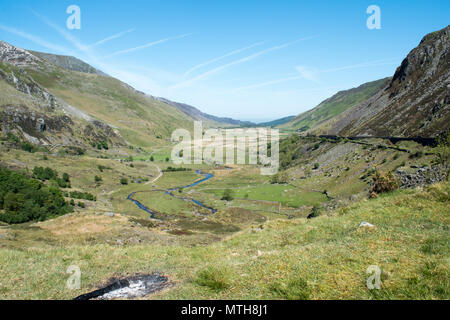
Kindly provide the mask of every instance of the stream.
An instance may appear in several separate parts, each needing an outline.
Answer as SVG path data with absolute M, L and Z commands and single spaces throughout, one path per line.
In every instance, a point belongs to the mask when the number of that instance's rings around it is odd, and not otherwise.
M 209 173 L 203 173 L 200 169 L 195 172 L 200 175 L 204 175 L 203 179 L 196 181 L 191 184 L 185 186 L 173 188 L 169 189 L 165 191 L 166 194 L 175 198 L 193 202 L 194 203 L 199 206 L 207 209 L 213 214 L 217 212 L 217 210 L 211 207 L 207 206 L 201 202 L 195 199 L 188 198 L 177 196 L 172 192 L 182 189 L 193 187 L 210 179 L 214 177 L 214 175 Z M 150 214 L 150 217 L 153 218 L 157 212 L 153 211 L 141 203 L 137 200 L 133 199 L 133 197 L 137 192 L 133 192 L 128 195 L 127 200 L 129 200 L 136 204 L 140 209 L 145 211 Z

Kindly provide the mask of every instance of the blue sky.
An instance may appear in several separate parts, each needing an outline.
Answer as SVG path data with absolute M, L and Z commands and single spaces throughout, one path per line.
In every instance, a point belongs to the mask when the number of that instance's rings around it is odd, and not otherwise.
M 187 103 L 211 114 L 249 120 L 262 121 L 298 114 L 311 108 L 338 91 L 354 87 L 366 82 L 392 75 L 407 53 L 416 46 L 424 35 L 443 28 L 449 24 L 450 1 L 431 0 L 427 1 L 380 0 L 314 1 L 233 1 L 177 1 L 173 0 L 157 1 L 113 1 L 73 0 L 69 1 L 1 0 L 0 5 L 0 39 L 23 48 L 60 54 L 73 55 L 149 94 Z M 66 26 L 67 14 L 66 9 L 71 4 L 81 8 L 81 30 L 69 30 Z M 369 16 L 365 11 L 370 4 L 381 8 L 381 30 L 369 30 L 365 23 Z

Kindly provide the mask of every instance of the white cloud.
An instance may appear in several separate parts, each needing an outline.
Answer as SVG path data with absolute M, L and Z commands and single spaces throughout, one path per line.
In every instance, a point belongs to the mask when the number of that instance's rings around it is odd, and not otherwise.
M 318 73 L 319 73 L 316 69 L 309 67 L 299 65 L 301 66 L 296 66 L 295 69 L 299 72 L 301 77 L 307 80 L 317 83 L 319 83 L 319 78 Z

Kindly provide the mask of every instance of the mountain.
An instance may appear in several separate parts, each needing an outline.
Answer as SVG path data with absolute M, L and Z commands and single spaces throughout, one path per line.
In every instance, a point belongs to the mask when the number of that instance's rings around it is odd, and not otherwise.
M 105 141 L 111 145 L 121 148 L 130 146 L 149 147 L 164 143 L 175 129 L 184 128 L 191 130 L 193 121 L 208 119 L 210 124 L 240 125 L 244 123 L 237 120 L 215 117 L 204 113 L 190 106 L 147 95 L 116 79 L 107 75 L 76 58 L 25 50 L 0 41 L 0 114 L 2 121 L 0 129 L 12 133 L 33 144 L 88 147 Z
M 273 127 L 280 126 L 284 124 L 289 122 L 295 118 L 295 116 L 288 116 L 282 118 L 267 122 L 259 123 L 256 125 L 259 127 Z
M 82 61 L 77 58 L 70 56 L 58 55 L 33 51 L 29 50 L 30 53 L 59 67 L 69 70 L 87 73 L 102 75 L 106 76 L 106 74 L 101 71 L 96 69 L 88 64 Z
M 449 130 L 450 116 L 450 58 L 449 53 L 450 41 L 449 37 L 450 25 L 442 30 L 428 34 L 422 40 L 419 45 L 410 52 L 397 69 L 390 82 L 370 98 L 340 114 L 328 123 L 322 133 L 333 134 L 345 136 L 390 136 L 409 137 L 413 136 L 432 137 L 439 135 L 442 131 Z
M 303 132 L 317 127 L 329 120 L 339 115 L 371 97 L 381 89 L 385 87 L 390 79 L 386 78 L 364 84 L 356 88 L 353 88 L 349 90 L 341 91 L 322 102 L 315 108 L 299 115 L 290 121 L 279 126 L 284 129 L 293 129 Z
M 237 120 L 231 118 L 223 117 L 219 117 L 208 114 L 205 113 L 192 106 L 183 103 L 175 102 L 169 100 L 161 97 L 157 97 L 156 99 L 163 102 L 167 104 L 175 107 L 183 112 L 197 121 L 204 121 L 208 122 L 212 121 L 218 124 L 224 124 L 234 126 L 251 126 L 255 125 L 252 122 Z

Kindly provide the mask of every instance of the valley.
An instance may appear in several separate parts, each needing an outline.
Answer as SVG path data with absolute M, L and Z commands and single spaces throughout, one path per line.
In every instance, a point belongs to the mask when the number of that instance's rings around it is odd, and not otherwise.
M 147 95 L 75 58 L 23 50 L 0 40 L 0 299 L 72 299 L 111 285 L 113 279 L 126 278 L 133 282 L 148 277 L 165 283 L 134 298 L 162 299 L 450 299 L 449 259 L 450 185 L 448 181 L 450 140 L 449 27 L 428 35 L 408 56 L 393 76 L 368 83 L 336 94 L 305 113 L 272 121 L 261 125 L 207 114 L 189 105 Z M 243 139 L 223 145 L 216 141 L 207 144 L 208 129 L 215 127 L 220 135 L 230 128 L 253 129 L 263 127 L 280 130 L 278 173 L 271 175 L 260 174 L 268 166 L 261 161 L 261 149 L 257 150 L 258 160 L 250 164 L 251 143 L 262 138 Z M 214 160 L 176 164 L 173 151 L 177 141 L 172 134 L 178 128 L 195 135 L 194 121 L 202 121 L 203 127 L 193 142 L 204 156 L 205 148 L 217 145 L 245 153 L 245 163 L 229 163 L 225 153 Z M 380 267 L 382 288 L 371 291 L 366 284 L 368 266 Z M 81 270 L 81 286 L 72 290 L 66 287 L 69 265 Z M 264 149 L 277 150 L 272 142 L 265 141 Z M 175 149 L 178 155 L 189 151 Z M 111 294 L 111 298 L 128 298 Z

